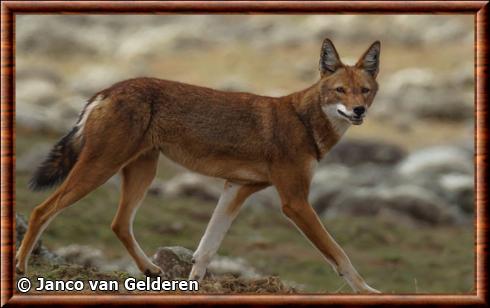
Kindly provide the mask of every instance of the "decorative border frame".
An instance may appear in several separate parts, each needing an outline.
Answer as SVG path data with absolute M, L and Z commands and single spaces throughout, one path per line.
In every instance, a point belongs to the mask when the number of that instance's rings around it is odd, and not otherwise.
M 487 168 L 488 124 L 487 119 L 488 101 L 487 97 L 488 81 L 488 1 L 293 1 L 103 1 L 2 1 L 1 6 L 1 221 L 1 305 L 60 304 L 78 305 L 97 304 L 151 305 L 162 304 L 174 305 L 185 304 L 345 304 L 353 305 L 368 304 L 391 304 L 406 305 L 431 304 L 488 305 L 487 277 L 485 273 L 486 263 L 488 222 L 487 217 L 487 189 L 486 182 Z M 67 14 L 251 14 L 331 14 L 338 13 L 371 14 L 471 14 L 475 16 L 475 152 L 476 230 L 475 237 L 476 259 L 476 292 L 468 294 L 455 295 L 398 295 L 392 294 L 370 295 L 323 295 L 319 294 L 287 295 L 105 295 L 14 295 L 14 219 L 15 193 L 14 189 L 15 151 L 15 15 L 20 14 L 49 14 Z

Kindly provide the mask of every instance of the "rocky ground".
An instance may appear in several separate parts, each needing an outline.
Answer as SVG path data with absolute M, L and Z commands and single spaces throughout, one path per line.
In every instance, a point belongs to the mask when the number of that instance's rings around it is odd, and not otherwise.
M 129 293 L 123 286 L 124 280 L 131 277 L 141 280 L 145 278 L 132 263 L 124 259 L 103 263 L 104 255 L 102 250 L 86 245 L 79 245 L 75 244 L 59 248 L 55 252 L 50 251 L 39 241 L 34 249 L 31 262 L 34 270 L 30 270 L 28 277 L 34 282 L 40 277 L 45 279 L 78 280 L 83 281 L 87 284 L 87 280 L 114 280 L 119 282 L 119 289 L 116 293 Z M 236 293 L 250 293 L 254 294 L 275 293 L 293 293 L 297 292 L 292 284 L 286 284 L 277 277 L 261 275 L 243 259 L 217 256 L 211 263 L 205 278 L 199 285 L 199 293 L 217 293 L 221 294 Z M 192 265 L 192 250 L 177 246 L 170 247 L 159 247 L 152 259 L 163 271 L 164 275 L 162 278 L 168 280 L 179 280 L 188 278 Z M 24 235 L 27 227 L 26 220 L 21 215 L 16 215 L 16 242 L 18 247 Z M 93 292 L 87 288 L 85 292 Z M 17 280 L 24 276 L 18 275 Z
M 379 39 L 382 44 L 380 90 L 366 123 L 361 127 L 352 128 L 319 166 L 312 183 L 310 202 L 363 271 L 387 292 L 466 292 L 473 287 L 474 152 L 473 53 L 472 16 L 266 16 L 18 16 L 16 28 L 16 159 L 17 212 L 25 215 L 48 194 L 32 194 L 26 190 L 27 179 L 54 142 L 72 126 L 85 102 L 93 93 L 120 80 L 144 75 L 176 80 L 232 91 L 249 91 L 265 95 L 279 96 L 304 88 L 317 80 L 319 47 L 324 37 L 331 37 L 345 62 L 353 62 L 372 41 Z M 272 188 L 251 197 L 247 204 L 245 217 L 231 233 L 211 268 L 215 280 L 227 274 L 236 277 L 231 284 L 215 283 L 217 292 L 254 292 L 261 288 L 274 292 L 338 290 L 341 283 L 308 244 L 283 218 L 277 218 L 280 201 Z M 54 222 L 45 235 L 47 248 L 36 248 L 35 274 L 49 273 L 67 278 L 83 272 L 86 276 L 138 274 L 108 227 L 118 198 L 119 178 L 115 177 L 104 186 Z M 154 208 L 139 210 L 136 228 L 143 246 L 154 254 L 162 247 L 196 247 L 223 183 L 190 173 L 162 158 L 157 177 L 145 202 Z M 84 239 L 94 229 L 97 242 Z M 269 277 L 279 273 L 281 281 Z M 242 279 L 256 282 L 243 285 Z M 114 204 L 107 211 L 106 203 Z

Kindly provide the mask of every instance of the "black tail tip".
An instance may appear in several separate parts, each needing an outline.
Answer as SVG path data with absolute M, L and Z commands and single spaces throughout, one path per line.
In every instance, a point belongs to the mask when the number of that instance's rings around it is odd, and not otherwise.
M 64 178 L 59 176 L 59 174 L 49 174 L 46 169 L 45 166 L 41 166 L 36 172 L 30 180 L 28 184 L 29 189 L 33 191 L 40 191 L 48 189 L 53 187 L 59 184 Z
M 77 127 L 75 127 L 56 144 L 52 149 L 45 160 L 35 172 L 28 185 L 31 190 L 38 191 L 50 188 L 61 183 L 68 175 L 78 158 L 79 152 L 79 147 L 75 146 L 72 139 L 77 131 Z

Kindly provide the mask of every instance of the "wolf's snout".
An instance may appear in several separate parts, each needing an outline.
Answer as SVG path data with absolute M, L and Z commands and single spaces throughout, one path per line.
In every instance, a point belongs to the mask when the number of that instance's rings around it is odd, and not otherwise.
M 355 115 L 359 117 L 363 115 L 365 113 L 366 109 L 364 106 L 358 106 L 354 108 L 353 107 L 353 111 Z

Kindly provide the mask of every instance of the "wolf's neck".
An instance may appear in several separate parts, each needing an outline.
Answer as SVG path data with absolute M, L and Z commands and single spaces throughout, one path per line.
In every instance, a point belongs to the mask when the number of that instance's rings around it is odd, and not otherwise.
M 292 103 L 299 117 L 303 123 L 308 134 L 312 140 L 316 148 L 317 158 L 319 160 L 324 157 L 327 152 L 337 143 L 350 125 L 345 121 L 334 116 L 330 116 L 321 108 L 319 91 L 316 85 L 315 85 L 305 90 L 292 94 L 293 99 Z

